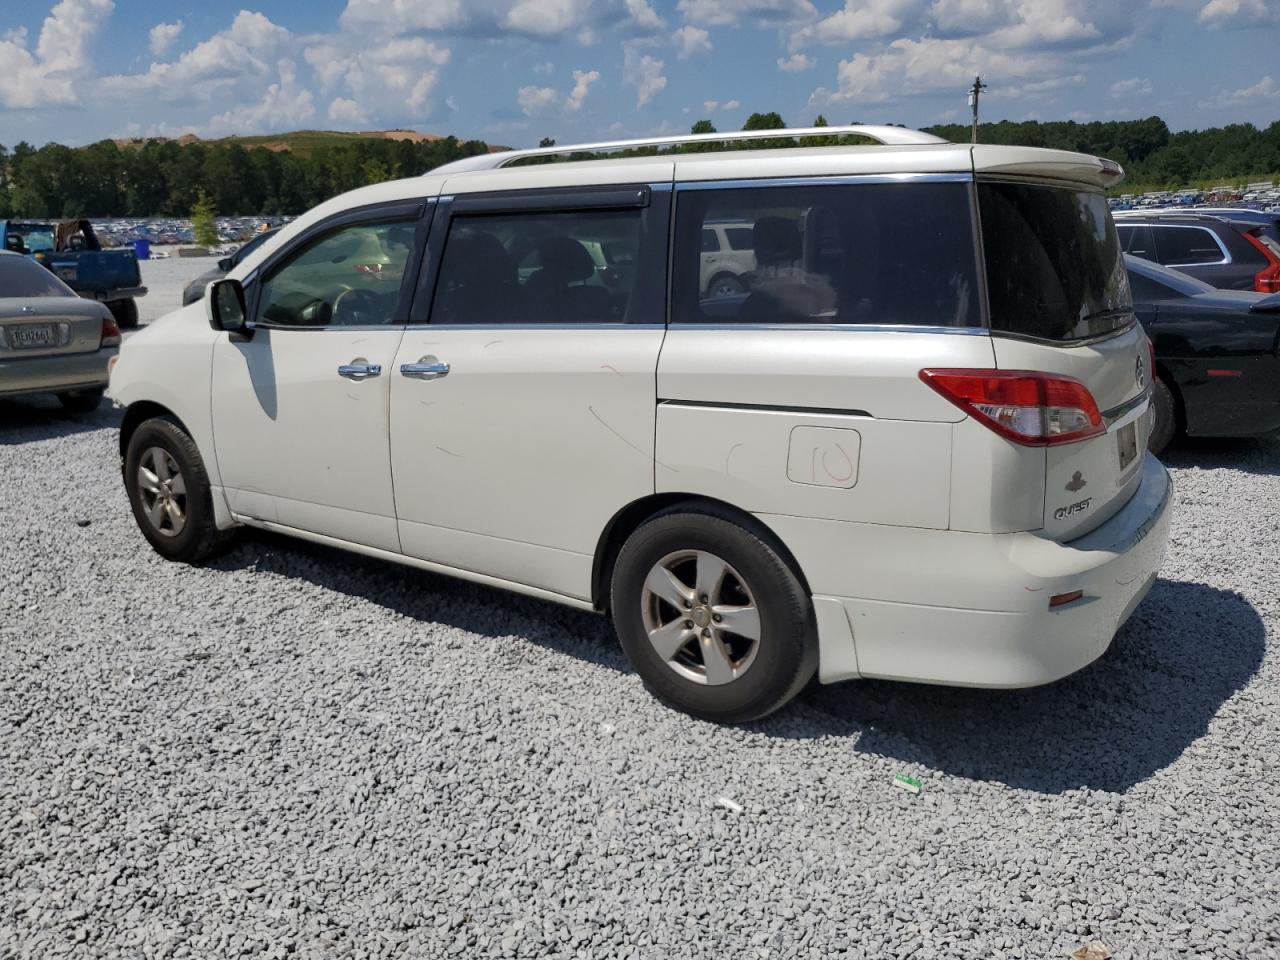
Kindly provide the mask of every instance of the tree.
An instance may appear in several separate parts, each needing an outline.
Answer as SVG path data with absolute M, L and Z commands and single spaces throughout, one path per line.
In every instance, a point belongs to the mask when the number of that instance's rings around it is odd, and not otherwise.
M 198 199 L 191 212 L 191 217 L 194 241 L 198 246 L 211 247 L 218 245 L 219 240 L 216 222 L 216 210 L 207 194 L 201 189 Z
M 538 144 L 539 148 L 550 148 L 556 146 L 556 139 L 548 137 L 543 137 Z
M 744 131 L 779 129 L 785 128 L 786 124 L 777 112 L 761 113 L 756 112 L 751 114 L 743 126 Z
M 712 134 L 718 132 L 715 127 L 709 119 L 703 119 L 694 123 L 691 128 L 691 134 Z

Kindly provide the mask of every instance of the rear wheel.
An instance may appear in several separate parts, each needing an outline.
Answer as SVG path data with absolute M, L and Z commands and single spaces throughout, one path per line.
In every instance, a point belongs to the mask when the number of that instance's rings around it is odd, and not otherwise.
M 620 641 L 647 688 L 662 701 L 693 715 L 720 722 L 742 722 L 760 718 L 782 707 L 800 691 L 817 668 L 817 640 L 809 598 L 800 582 L 764 532 L 748 528 L 731 515 L 710 509 L 677 508 L 648 520 L 625 542 L 614 567 L 611 595 L 612 616 Z
M 745 285 L 736 275 L 729 273 L 722 273 L 713 278 L 708 285 L 708 297 L 713 299 L 730 297 L 739 295 L 745 292 Z
M 139 321 L 139 315 L 136 300 L 132 299 L 113 300 L 106 304 L 120 329 L 130 329 L 136 327 Z
M 1152 454 L 1159 455 L 1173 439 L 1177 431 L 1177 403 L 1171 389 L 1159 377 L 1152 380 L 1152 403 L 1154 414 L 1152 429 L 1147 448 Z
M 188 563 L 200 561 L 225 549 L 233 537 L 232 531 L 219 531 L 215 524 L 211 488 L 203 460 L 193 440 L 172 420 L 157 417 L 141 424 L 130 438 L 125 457 L 124 479 L 131 506 L 140 530 L 156 551 L 168 559 Z
M 91 413 L 99 407 L 104 397 L 104 388 L 61 393 L 57 394 L 57 398 L 64 409 L 73 413 Z

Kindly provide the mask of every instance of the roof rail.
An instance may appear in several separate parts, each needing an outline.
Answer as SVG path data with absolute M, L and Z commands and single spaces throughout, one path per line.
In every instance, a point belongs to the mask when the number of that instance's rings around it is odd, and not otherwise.
M 943 138 L 908 128 L 885 125 L 846 125 L 838 126 L 740 131 L 721 133 L 691 134 L 513 150 L 475 156 L 448 163 L 428 171 L 432 174 L 465 172 L 498 169 L 528 157 L 567 155 L 572 153 L 613 151 L 663 146 L 788 138 L 857 135 L 878 141 L 881 145 L 913 145 L 947 143 Z

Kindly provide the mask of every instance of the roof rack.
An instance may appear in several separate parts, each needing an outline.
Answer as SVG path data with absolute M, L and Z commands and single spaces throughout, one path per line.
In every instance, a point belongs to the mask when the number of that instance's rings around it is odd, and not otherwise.
M 883 145 L 914 145 L 947 143 L 943 138 L 908 128 L 885 125 L 846 125 L 838 126 L 740 131 L 721 133 L 691 134 L 513 150 L 475 156 L 448 163 L 427 172 L 432 174 L 465 172 L 498 169 L 528 157 L 555 156 L 584 152 L 588 153 L 701 143 L 736 142 L 763 139 L 787 139 L 801 137 L 822 137 L 856 135 L 872 139 Z

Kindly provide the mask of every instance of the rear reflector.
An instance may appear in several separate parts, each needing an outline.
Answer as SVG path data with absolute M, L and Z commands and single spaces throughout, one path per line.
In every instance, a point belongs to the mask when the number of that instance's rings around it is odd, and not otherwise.
M 1044 446 L 1075 442 L 1105 433 L 1105 428 L 1096 403 L 1083 383 L 1071 377 L 1034 371 L 963 369 L 925 369 L 920 371 L 920 379 L 949 401 L 998 434 L 1021 445 Z
M 1069 604 L 1083 597 L 1083 590 L 1076 590 L 1067 593 L 1051 596 L 1048 602 L 1049 608 L 1052 609 Z
M 117 346 L 121 344 L 121 332 L 114 318 L 110 317 L 104 317 L 102 321 L 100 346 L 104 347 Z

